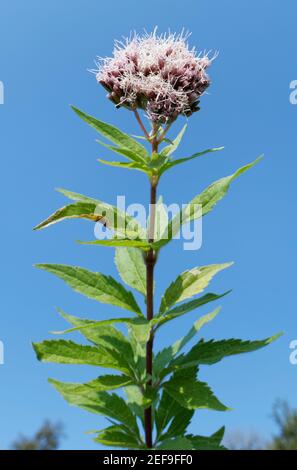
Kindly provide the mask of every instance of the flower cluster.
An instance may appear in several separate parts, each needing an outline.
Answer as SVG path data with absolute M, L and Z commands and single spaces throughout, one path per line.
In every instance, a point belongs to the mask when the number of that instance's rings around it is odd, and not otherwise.
M 199 99 L 210 83 L 206 71 L 212 60 L 206 55 L 197 54 L 195 49 L 190 49 L 187 42 L 187 35 L 177 35 L 173 34 L 157 35 L 156 30 L 154 32 L 140 37 L 136 34 L 123 42 L 116 42 L 112 58 L 98 59 L 96 74 L 97 81 L 108 90 L 108 96 L 118 107 L 124 106 L 132 110 L 139 108 L 145 110 L 150 120 L 160 124 L 168 123 L 174 120 L 180 115 L 189 116 L 194 112 L 199 110 Z

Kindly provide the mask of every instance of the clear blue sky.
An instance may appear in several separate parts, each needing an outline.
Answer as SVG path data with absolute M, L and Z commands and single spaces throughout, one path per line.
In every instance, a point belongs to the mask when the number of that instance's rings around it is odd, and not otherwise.
M 199 0 L 141 2 L 133 0 L 107 2 L 74 0 L 70 1 L 2 0 L 0 15 L 0 80 L 5 84 L 5 104 L 0 106 L 1 197 L 1 296 L 0 339 L 5 343 L 5 365 L 0 366 L 0 447 L 6 448 L 19 432 L 32 434 L 46 417 L 65 423 L 67 437 L 63 448 L 81 449 L 96 448 L 84 431 L 103 427 L 105 419 L 69 406 L 47 383 L 48 376 L 67 381 L 83 381 L 96 376 L 95 367 L 47 365 L 36 361 L 30 342 L 51 337 L 49 331 L 63 328 L 64 324 L 55 311 L 57 305 L 72 314 L 104 319 L 120 311 L 83 298 L 55 278 L 31 267 L 36 262 L 53 262 L 75 264 L 116 276 L 112 249 L 76 245 L 75 239 L 92 239 L 93 225 L 85 221 L 69 221 L 37 233 L 31 232 L 34 225 L 64 203 L 64 198 L 54 191 L 54 187 L 63 187 L 114 203 L 117 195 L 126 194 L 129 202 L 147 202 L 148 184 L 141 174 L 100 166 L 96 160 L 109 155 L 95 143 L 95 133 L 76 117 L 69 107 L 71 103 L 132 133 L 139 132 L 128 111 L 114 109 L 87 69 L 92 68 L 95 55 L 110 55 L 114 38 L 157 25 L 161 31 L 187 29 L 193 32 L 190 43 L 202 49 L 217 49 L 221 52 L 210 71 L 213 85 L 202 101 L 202 110 L 191 119 L 179 156 L 185 156 L 211 146 L 225 145 L 224 151 L 184 165 L 164 178 L 160 190 L 167 202 L 185 203 L 212 181 L 229 173 L 264 152 L 266 157 L 259 165 L 235 182 L 229 194 L 204 221 L 204 238 L 202 250 L 184 252 L 179 242 L 172 243 L 162 254 L 157 271 L 157 295 L 161 294 L 171 280 L 182 271 L 193 266 L 234 260 L 235 265 L 214 280 L 211 290 L 217 292 L 233 288 L 232 294 L 222 300 L 222 313 L 204 332 L 206 337 L 262 338 L 283 330 L 286 334 L 269 348 L 251 354 L 228 359 L 210 368 L 204 367 L 200 375 L 210 383 L 219 398 L 234 410 L 228 413 L 198 412 L 191 426 L 191 431 L 207 434 L 226 424 L 228 429 L 253 429 L 268 437 L 274 431 L 270 415 L 274 399 L 281 397 L 297 407 L 296 390 L 297 367 L 289 363 L 289 342 L 297 337 L 295 298 L 296 280 L 296 135 L 297 107 L 289 104 L 289 83 L 297 78 L 296 55 L 296 33 L 297 5 L 295 1 L 245 0 Z M 168 327 L 159 338 L 159 347 L 180 336 L 198 316 L 197 310 Z M 180 119 L 175 130 L 184 124 Z

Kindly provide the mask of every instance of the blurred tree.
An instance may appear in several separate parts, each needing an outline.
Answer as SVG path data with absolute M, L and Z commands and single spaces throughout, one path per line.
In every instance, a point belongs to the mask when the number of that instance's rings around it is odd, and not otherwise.
M 290 407 L 286 401 L 278 400 L 273 407 L 272 417 L 277 426 L 278 430 L 271 440 L 267 442 L 258 434 L 253 432 L 248 433 L 240 430 L 234 431 L 227 435 L 224 443 L 228 449 L 233 450 L 297 450 L 297 410 Z
M 278 427 L 278 434 L 274 436 L 268 448 L 272 450 L 297 450 L 297 410 L 290 407 L 287 402 L 279 400 L 274 406 L 273 411 L 273 418 Z
M 52 423 L 47 420 L 36 433 L 32 438 L 21 435 L 13 442 L 12 447 L 13 450 L 56 450 L 59 448 L 60 442 L 64 435 L 62 423 Z
M 235 431 L 228 433 L 224 441 L 224 445 L 230 450 L 261 450 L 265 449 L 267 445 L 261 436 L 254 432 L 246 432 L 239 430 L 235 430 Z

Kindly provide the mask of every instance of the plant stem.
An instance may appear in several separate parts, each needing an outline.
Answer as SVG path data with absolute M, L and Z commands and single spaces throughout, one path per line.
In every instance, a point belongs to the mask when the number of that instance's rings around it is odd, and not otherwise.
M 135 108 L 134 113 L 135 116 L 137 121 L 141 128 L 144 133 L 145 136 L 148 141 L 150 141 L 150 136 L 145 127 L 143 123 L 137 110 Z
M 147 320 L 149 321 L 153 319 L 154 313 L 153 297 L 154 275 L 154 269 L 156 261 L 156 255 L 154 250 L 150 249 L 146 256 L 146 292 L 147 314 Z M 149 242 L 154 242 L 155 220 L 155 213 L 157 190 L 157 182 L 152 178 L 150 189 L 150 208 L 149 231 Z M 144 410 L 145 435 L 146 445 L 148 448 L 152 448 L 152 433 L 153 431 L 152 406 Z M 146 374 L 151 377 L 153 372 L 153 332 L 152 332 L 146 347 Z M 158 143 L 155 137 L 152 143 L 152 152 L 158 152 Z M 149 389 L 152 385 L 152 381 L 151 379 L 146 383 L 146 388 Z

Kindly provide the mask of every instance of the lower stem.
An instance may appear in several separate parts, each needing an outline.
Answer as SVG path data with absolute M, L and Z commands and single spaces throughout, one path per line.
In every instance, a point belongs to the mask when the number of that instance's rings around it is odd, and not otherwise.
M 154 313 L 153 297 L 154 275 L 154 268 L 156 260 L 154 249 L 150 249 L 146 256 L 146 291 L 147 313 L 147 320 L 149 321 L 153 319 Z M 149 240 L 149 242 L 153 242 L 154 238 L 155 220 L 156 190 L 157 185 L 153 182 L 151 183 L 150 206 Z M 152 407 L 150 407 L 144 410 L 145 438 L 147 448 L 152 448 L 152 434 L 153 430 Z M 153 369 L 153 334 L 152 332 L 146 347 L 146 372 L 148 376 L 152 377 Z M 152 385 L 152 381 L 150 378 L 145 386 L 149 389 Z

